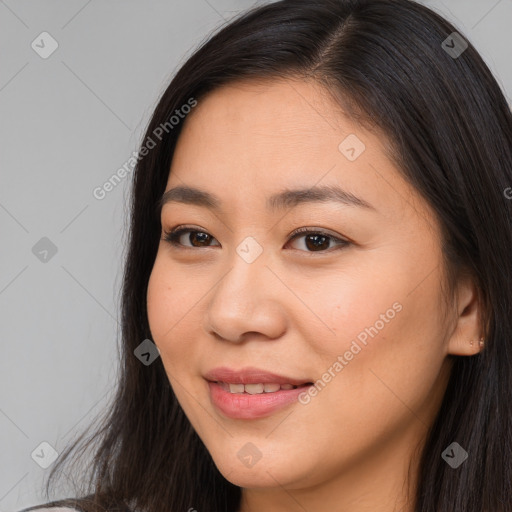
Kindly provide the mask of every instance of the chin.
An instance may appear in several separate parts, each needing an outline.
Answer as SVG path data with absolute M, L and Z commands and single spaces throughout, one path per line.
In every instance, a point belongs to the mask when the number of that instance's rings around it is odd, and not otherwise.
M 241 443 L 242 447 L 236 450 L 228 449 L 220 449 L 218 454 L 210 452 L 217 468 L 228 481 L 237 486 L 247 488 L 274 488 L 284 486 L 288 488 L 301 488 L 307 482 L 311 482 L 313 467 L 308 466 L 304 460 L 286 457 L 284 453 L 274 453 L 273 457 L 265 456 L 265 451 L 272 454 L 272 447 L 267 445 L 258 455 L 251 442 Z M 229 458 L 226 454 L 230 454 Z
M 261 464 L 258 468 L 258 465 L 251 468 L 242 468 L 238 465 L 233 466 L 227 464 L 225 468 L 218 466 L 219 470 L 226 480 L 237 486 L 245 488 L 262 489 L 267 489 L 281 487 L 283 486 L 288 487 L 291 482 L 289 481 L 290 477 L 289 471 L 282 471 L 272 470 Z

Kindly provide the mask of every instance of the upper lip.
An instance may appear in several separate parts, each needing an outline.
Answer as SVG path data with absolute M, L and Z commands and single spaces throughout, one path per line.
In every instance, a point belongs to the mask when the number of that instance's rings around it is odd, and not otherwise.
M 297 386 L 312 382 L 305 379 L 298 379 L 277 374 L 261 369 L 253 367 L 247 367 L 237 370 L 226 367 L 217 367 L 207 372 L 204 376 L 208 381 L 217 382 L 222 382 L 230 384 L 253 384 L 262 383 L 291 384 Z

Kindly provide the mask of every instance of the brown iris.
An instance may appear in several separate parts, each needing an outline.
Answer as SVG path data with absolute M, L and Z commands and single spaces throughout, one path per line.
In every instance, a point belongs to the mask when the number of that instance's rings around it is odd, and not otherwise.
M 319 234 L 311 234 L 305 236 L 306 247 L 311 250 L 322 249 L 328 249 L 329 245 L 329 237 L 325 235 Z
M 194 231 L 189 234 L 189 240 L 192 245 L 196 247 L 200 247 L 204 246 L 203 244 L 209 245 L 208 244 L 212 238 L 209 234 L 208 234 L 204 232 Z M 199 245 L 197 245 L 193 242 L 197 241 Z

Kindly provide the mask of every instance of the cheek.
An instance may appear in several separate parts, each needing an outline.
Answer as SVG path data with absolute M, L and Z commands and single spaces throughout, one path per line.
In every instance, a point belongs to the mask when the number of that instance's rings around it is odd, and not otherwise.
M 157 256 L 148 284 L 147 297 L 147 311 L 149 324 L 153 340 L 160 350 L 164 364 L 169 360 L 175 361 L 175 357 L 169 357 L 170 355 L 182 357 L 186 357 L 186 351 L 190 344 L 186 343 L 185 333 L 193 334 L 190 331 L 191 321 L 200 296 L 200 292 L 197 288 L 197 283 L 191 283 L 191 279 L 182 272 L 177 272 L 165 261 Z M 199 325 L 196 320 L 195 325 Z
M 383 269 L 377 274 L 369 268 L 362 272 L 353 272 L 350 276 L 343 274 L 315 289 L 314 294 L 304 294 L 310 307 L 323 322 L 322 334 L 311 326 L 318 328 L 318 322 L 307 322 L 306 318 L 298 319 L 313 350 L 321 356 L 321 380 L 329 380 L 329 374 L 345 375 L 340 379 L 331 378 L 333 390 L 338 387 L 339 392 L 350 391 L 352 397 L 365 395 L 368 400 L 373 393 L 380 394 L 380 390 L 392 398 L 392 392 L 386 388 L 386 383 L 406 396 L 413 390 L 422 391 L 431 384 L 442 362 L 443 354 L 441 347 L 442 329 L 438 307 L 440 298 L 435 275 L 412 292 L 410 283 L 421 280 L 413 269 L 406 269 L 405 264 L 399 273 L 395 267 Z M 381 372 L 384 382 L 378 381 Z M 314 316 L 308 315 L 309 320 L 315 320 Z
M 180 312 L 175 309 L 180 304 L 175 299 L 174 293 L 176 284 L 163 269 L 157 257 L 148 283 L 147 298 L 147 311 L 149 324 L 153 339 L 158 345 L 161 340 L 172 327 L 176 316 Z
M 148 283 L 147 298 L 147 304 L 148 318 L 152 333 L 156 338 L 167 339 L 194 315 L 194 308 L 200 305 L 200 300 L 204 293 L 203 287 L 204 281 L 194 279 L 194 271 L 185 271 L 165 255 L 165 247 L 159 249 Z
M 190 387 L 190 366 L 197 358 L 197 347 L 190 341 L 196 334 L 193 326 L 201 326 L 194 317 L 194 306 L 198 301 L 195 285 L 191 286 L 190 279 L 181 272 L 177 272 L 165 261 L 157 256 L 148 284 L 147 299 L 147 310 L 152 339 L 160 351 L 160 357 L 171 386 L 179 402 L 189 418 L 194 418 L 197 412 L 190 402 L 190 395 L 187 391 Z
M 363 276 L 352 273 L 352 275 L 343 275 L 325 280 L 312 291 L 304 289 L 296 295 L 303 298 L 303 302 L 310 311 L 305 311 L 303 306 L 298 306 L 302 314 L 296 316 L 296 320 L 301 323 L 304 335 L 315 351 L 326 356 L 335 357 L 350 349 L 355 341 L 362 347 L 366 347 L 371 350 L 370 341 L 377 336 L 381 339 L 386 337 L 391 325 L 398 318 L 403 307 L 398 299 L 400 293 L 386 285 L 379 284 L 369 273 Z M 317 329 L 321 326 L 321 332 Z M 356 346 L 353 350 L 358 351 Z
M 331 345 L 329 357 L 325 357 L 324 372 L 320 377 L 318 397 L 316 406 L 320 415 L 320 409 L 332 411 L 330 428 L 342 424 L 356 440 L 370 434 L 371 429 L 390 432 L 400 423 L 404 424 L 411 419 L 412 411 L 419 417 L 429 414 L 429 397 L 434 397 L 440 370 L 444 359 L 442 348 L 442 326 L 435 307 L 438 301 L 437 289 L 433 286 L 409 295 L 407 286 L 396 283 L 394 289 L 376 284 L 370 299 L 361 288 L 351 290 L 346 286 L 344 294 L 331 311 L 331 321 L 338 326 L 337 341 Z

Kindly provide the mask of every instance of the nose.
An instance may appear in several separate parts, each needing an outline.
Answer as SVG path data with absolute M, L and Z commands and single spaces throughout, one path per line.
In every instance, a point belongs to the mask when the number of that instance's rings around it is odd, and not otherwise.
M 234 254 L 230 268 L 224 275 L 209 295 L 210 300 L 207 306 L 204 322 L 204 327 L 208 333 L 232 342 L 241 342 L 254 336 L 258 337 L 274 339 L 282 336 L 286 329 L 287 324 L 283 299 L 283 286 L 267 266 L 263 254 L 250 264 L 237 254 Z

